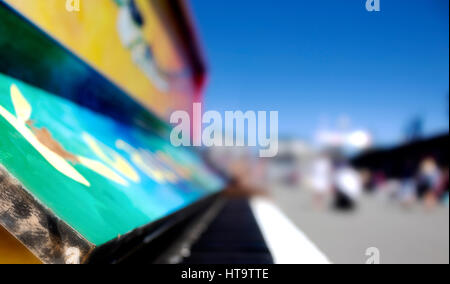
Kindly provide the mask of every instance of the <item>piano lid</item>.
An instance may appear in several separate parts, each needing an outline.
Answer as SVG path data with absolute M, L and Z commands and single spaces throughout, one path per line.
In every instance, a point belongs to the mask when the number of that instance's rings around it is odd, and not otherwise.
M 161 118 L 167 120 L 173 110 L 191 110 L 193 100 L 201 100 L 201 89 L 205 74 L 204 62 L 197 41 L 185 1 L 145 0 L 103 0 L 99 1 L 69 0 L 65 1 L 57 0 L 35 1 L 3 0 L 25 17 L 109 79 L 148 109 L 154 112 Z

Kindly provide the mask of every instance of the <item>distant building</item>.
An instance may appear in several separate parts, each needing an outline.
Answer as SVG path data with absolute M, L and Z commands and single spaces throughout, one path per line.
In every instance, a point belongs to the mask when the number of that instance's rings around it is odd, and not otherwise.
M 378 149 L 371 150 L 360 155 L 353 159 L 353 164 L 358 168 L 367 169 L 373 172 L 382 172 L 387 178 L 400 178 L 411 175 L 417 172 L 419 166 L 422 160 L 428 157 L 433 157 L 441 167 L 448 167 L 448 156 L 449 134 L 440 136 L 429 139 L 426 139 L 413 142 L 390 149 Z

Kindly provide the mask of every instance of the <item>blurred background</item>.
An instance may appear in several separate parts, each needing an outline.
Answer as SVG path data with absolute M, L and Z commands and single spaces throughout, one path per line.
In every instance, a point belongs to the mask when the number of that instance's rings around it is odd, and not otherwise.
M 449 118 L 449 0 L 379 0 L 381 12 L 368 12 L 365 0 L 250 0 L 206 1 L 122 0 L 82 1 L 79 11 L 71 11 L 58 0 L 49 1 L 0 0 L 0 43 L 0 75 L 4 76 L 2 86 L 10 86 L 12 80 L 19 80 L 126 124 L 152 126 L 148 134 L 166 135 L 170 128 L 159 119 L 167 121 L 174 110 L 190 110 L 194 101 L 204 102 L 204 111 L 279 111 L 279 152 L 275 158 L 259 158 L 257 148 L 223 147 L 203 149 L 213 164 L 233 178 L 228 191 L 239 196 L 265 195 L 275 202 L 296 226 L 334 263 L 366 263 L 368 247 L 379 249 L 382 263 L 449 263 L 449 164 L 448 160 Z M 185 205 L 191 204 L 191 191 L 184 192 L 186 175 L 183 169 L 180 180 L 173 181 L 174 199 L 167 197 L 165 184 L 153 183 L 126 192 L 131 200 L 141 200 L 140 192 L 157 199 L 148 189 L 163 193 L 159 203 L 164 213 L 151 218 L 157 220 L 182 197 Z M 231 225 L 233 237 L 252 236 L 252 242 L 238 240 L 246 246 L 259 247 L 247 222 L 242 212 L 252 213 L 249 204 L 238 201 L 238 207 L 226 207 L 217 219 Z M 156 151 L 162 144 L 150 142 L 152 150 L 144 164 L 152 168 L 155 160 L 169 171 L 180 162 L 180 151 L 170 147 L 175 163 Z M 220 224 L 212 239 L 224 253 L 244 263 L 242 246 L 231 252 L 226 249 L 228 229 Z M 9 172 L 23 173 L 35 164 L 14 164 L 14 152 L 4 143 L 0 162 Z M 69 119 L 41 121 L 47 127 L 54 125 L 53 136 L 64 126 L 71 131 L 84 117 L 76 117 L 67 111 Z M 2 229 L 0 253 L 8 261 L 25 261 L 11 257 L 14 239 Z M 106 146 L 116 147 L 115 134 L 128 134 L 121 126 L 117 132 L 104 134 Z M 61 131 L 61 143 L 80 147 L 84 145 Z M 193 180 L 197 182 L 209 176 L 201 160 L 194 159 L 202 166 Z M 136 225 L 131 213 L 124 216 L 124 232 Z M 77 187 L 65 186 L 65 197 L 78 196 Z M 49 191 L 39 177 L 34 192 Z M 43 114 L 58 111 L 47 107 L 39 97 Z M 91 209 L 77 203 L 79 212 L 92 215 Z M 282 242 L 282 246 L 290 255 L 295 254 L 290 243 Z M 4 95 L 0 104 L 11 107 L 10 96 Z M 123 204 L 95 203 L 102 209 Z M 304 239 L 285 233 L 288 239 L 306 243 Z M 223 187 L 206 180 L 197 190 L 207 186 Z M 122 196 L 122 189 L 116 185 L 110 189 Z M 99 194 L 95 200 L 114 200 Z M 186 3 L 194 18 L 191 26 Z M 65 202 L 48 202 L 65 208 Z M 4 133 L 11 135 L 10 128 L 2 126 Z M 283 231 L 271 228 L 271 232 L 283 235 Z M 217 258 L 217 251 L 206 251 Z M 99 190 L 106 188 L 99 180 Z M 131 210 L 138 203 L 129 202 Z M 63 220 L 72 216 L 73 208 Z M 89 127 L 100 127 L 89 121 Z M 93 225 L 93 232 L 102 231 Z M 86 221 L 80 217 L 80 227 Z M 238 222 L 247 230 L 243 233 Z M 38 27 L 51 37 L 45 36 Z
M 271 159 L 258 159 L 256 149 L 236 148 L 212 149 L 211 158 L 224 169 L 250 184 L 264 188 L 290 218 L 334 263 L 364 263 L 366 248 L 379 248 L 383 263 L 449 263 L 448 163 L 449 97 L 449 2 L 445 0 L 381 1 L 381 12 L 367 12 L 364 0 L 338 1 L 329 0 L 313 1 L 271 1 L 267 0 L 221 1 L 190 0 L 191 6 L 209 65 L 209 77 L 205 98 L 205 110 L 279 111 L 280 147 L 278 157 Z

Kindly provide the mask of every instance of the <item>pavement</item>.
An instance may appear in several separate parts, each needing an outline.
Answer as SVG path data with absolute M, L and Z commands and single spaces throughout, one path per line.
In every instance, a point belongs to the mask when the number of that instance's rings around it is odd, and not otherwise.
M 430 211 L 419 205 L 409 209 L 404 208 L 397 202 L 383 196 L 365 195 L 361 198 L 357 210 L 352 213 L 338 213 L 327 206 L 321 210 L 314 207 L 312 196 L 309 191 L 281 186 L 275 186 L 272 193 L 273 197 L 282 210 L 319 248 L 335 264 L 364 264 L 368 258 L 366 254 L 367 249 L 374 247 L 379 250 L 382 264 L 449 264 L 449 209 L 442 206 Z

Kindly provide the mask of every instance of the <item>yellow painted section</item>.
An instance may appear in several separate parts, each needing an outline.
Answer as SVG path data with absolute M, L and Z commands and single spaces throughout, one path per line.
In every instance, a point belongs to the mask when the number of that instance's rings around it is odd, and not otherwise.
M 37 258 L 19 241 L 10 234 L 0 225 L 0 264 L 42 264 L 42 262 Z
M 29 0 L 4 0 L 10 5 L 60 42 L 130 94 L 143 105 L 165 118 L 179 95 L 172 87 L 165 91 L 158 89 L 144 73 L 133 58 L 131 51 L 121 41 L 118 25 L 119 15 L 119 8 L 114 0 L 81 0 L 79 12 L 69 12 L 66 8 L 66 0 L 47 0 L 43 1 Z M 153 52 L 155 61 L 160 68 L 168 73 L 175 73 L 180 72 L 186 68 L 185 63 L 167 29 L 162 23 L 155 10 L 151 5 L 151 1 L 145 0 L 136 0 L 137 5 L 145 23 L 141 30 L 146 42 Z M 169 85 L 176 83 L 171 81 Z
M 102 145 L 94 138 L 87 133 L 83 133 L 82 136 L 84 140 L 94 153 L 106 163 L 119 172 L 134 182 L 139 184 L 140 180 L 139 175 L 131 165 L 121 156 L 117 152 L 110 148 L 104 145 Z M 110 153 L 111 158 L 102 150 L 104 149 Z

